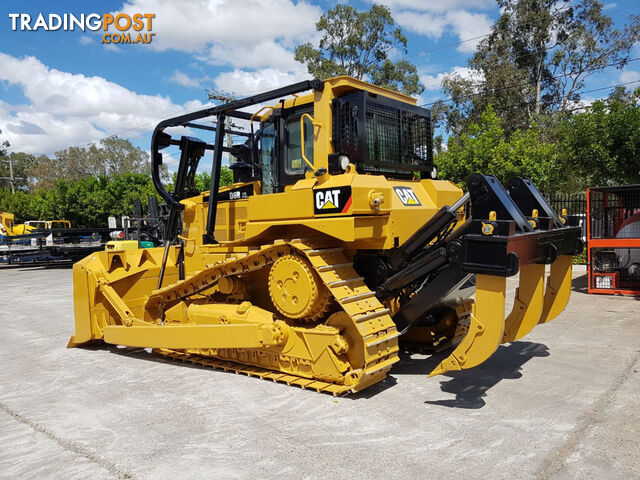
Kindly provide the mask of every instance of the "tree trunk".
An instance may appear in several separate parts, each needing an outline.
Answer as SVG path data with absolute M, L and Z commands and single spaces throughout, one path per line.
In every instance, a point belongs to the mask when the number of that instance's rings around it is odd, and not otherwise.
M 541 114 L 540 113 L 541 107 L 541 87 L 542 65 L 542 56 L 539 57 L 537 68 L 536 91 L 536 105 L 535 110 L 537 115 Z

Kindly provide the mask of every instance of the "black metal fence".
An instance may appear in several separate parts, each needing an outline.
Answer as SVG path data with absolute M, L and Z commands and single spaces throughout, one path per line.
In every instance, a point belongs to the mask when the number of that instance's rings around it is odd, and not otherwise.
M 547 195 L 547 199 L 555 211 L 559 214 L 561 214 L 563 209 L 566 209 L 568 215 L 578 215 L 582 216 L 586 215 L 587 202 L 586 199 L 586 192 L 580 192 L 582 193 L 570 194 L 557 194 Z
M 568 194 L 556 194 L 546 195 L 546 197 L 552 207 L 558 214 L 562 214 L 565 209 L 567 215 L 577 218 L 578 223 L 582 229 L 582 240 L 586 242 L 586 213 L 587 209 L 586 192 L 580 192 L 582 193 Z

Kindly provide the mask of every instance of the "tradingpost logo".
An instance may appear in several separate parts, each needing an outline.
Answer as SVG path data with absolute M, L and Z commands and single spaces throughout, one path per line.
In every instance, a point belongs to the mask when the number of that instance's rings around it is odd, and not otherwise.
M 100 40 L 102 44 L 150 44 L 156 34 L 152 32 L 152 24 L 155 14 L 147 13 L 136 13 L 131 15 L 123 13 L 117 14 L 100 14 L 96 13 L 82 14 L 65 13 L 61 14 L 52 13 L 46 14 L 40 13 L 37 17 L 33 17 L 29 14 L 23 13 L 9 13 L 12 31 L 60 31 L 105 31 Z

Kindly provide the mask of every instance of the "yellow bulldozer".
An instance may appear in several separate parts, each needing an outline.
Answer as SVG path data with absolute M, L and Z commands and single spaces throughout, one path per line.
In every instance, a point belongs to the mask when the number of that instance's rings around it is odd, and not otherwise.
M 306 81 L 160 122 L 152 135 L 152 178 L 156 189 L 171 208 L 166 226 L 164 247 L 94 253 L 74 265 L 75 332 L 68 345 L 74 347 L 97 341 L 132 347 L 149 348 L 166 357 L 338 395 L 361 390 L 384 379 L 399 357 L 399 349 L 452 351 L 429 375 L 474 367 L 489 358 L 501 343 L 517 341 L 538 324 L 550 321 L 564 310 L 570 296 L 572 256 L 582 251 L 580 228 L 556 213 L 530 181 L 515 177 L 506 188 L 493 176 L 475 173 L 468 180 L 468 194 L 449 181 L 439 180 L 432 161 L 432 115 L 409 97 L 346 76 L 320 81 Z M 161 181 L 162 148 L 179 146 L 180 158 L 174 190 L 168 193 Z M 194 189 L 194 174 L 208 152 L 211 156 L 211 188 L 204 193 Z M 521 274 L 512 311 L 505 316 L 506 277 Z M 220 175 L 225 153 L 232 159 L 233 185 L 220 187 Z M 244 137 L 244 143 L 229 145 L 224 142 L 227 136 Z M 551 265 L 545 289 L 545 265 Z M 188 135 L 177 136 L 181 126 Z M 190 136 L 197 130 L 204 139 Z

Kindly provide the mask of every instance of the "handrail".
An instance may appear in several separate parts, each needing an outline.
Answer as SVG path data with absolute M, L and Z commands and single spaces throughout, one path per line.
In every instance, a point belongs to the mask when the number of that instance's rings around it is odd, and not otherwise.
M 316 127 L 321 128 L 322 124 L 314 120 L 312 116 L 308 113 L 304 113 L 300 118 L 300 124 L 301 146 L 301 154 L 302 158 L 307 164 L 311 169 L 314 173 L 316 171 L 315 167 L 313 163 L 309 161 L 305 154 L 304 139 L 304 121 L 305 117 L 309 118 L 313 126 Z M 315 129 L 313 133 L 315 135 Z
M 250 119 L 250 123 L 253 124 L 254 118 L 260 114 L 263 110 L 270 109 L 273 113 L 273 110 L 277 107 L 275 106 L 265 105 L 251 115 Z
M 241 108 L 262 103 L 311 89 L 321 91 L 325 85 L 319 80 L 306 80 L 297 83 L 224 104 L 170 118 L 160 122 L 153 131 L 151 145 L 151 153 L 152 179 L 155 189 L 166 203 L 171 207 L 181 209 L 181 204 L 167 191 L 162 183 L 160 175 L 160 166 L 162 162 L 162 156 L 159 150 L 170 144 L 175 144 L 170 135 L 164 133 L 165 128 L 183 125 L 202 118 L 216 116 L 220 114 L 246 119 L 250 119 L 250 114 L 240 111 Z
M 250 120 L 249 118 L 250 124 L 250 132 L 251 156 L 251 162 L 254 166 L 257 165 L 256 153 L 255 142 L 254 121 L 255 117 L 259 115 L 263 111 L 269 108 L 272 114 L 276 106 L 265 105 L 251 115 Z

